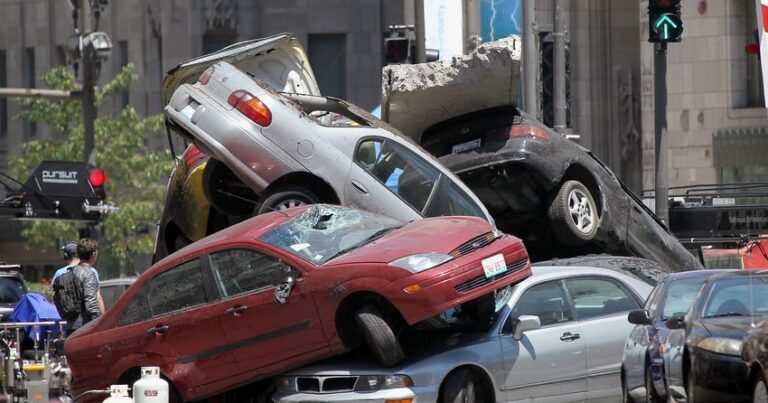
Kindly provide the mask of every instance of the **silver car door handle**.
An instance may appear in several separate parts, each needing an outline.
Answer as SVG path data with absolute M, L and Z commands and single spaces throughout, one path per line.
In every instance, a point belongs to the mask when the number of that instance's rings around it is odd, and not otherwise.
M 569 332 L 564 332 L 560 338 L 560 340 L 565 341 L 572 341 L 576 340 L 580 338 L 580 334 L 577 333 L 573 334 Z
M 365 187 L 363 185 L 356 181 L 352 180 L 351 183 L 352 187 L 359 192 L 366 195 L 369 193 Z

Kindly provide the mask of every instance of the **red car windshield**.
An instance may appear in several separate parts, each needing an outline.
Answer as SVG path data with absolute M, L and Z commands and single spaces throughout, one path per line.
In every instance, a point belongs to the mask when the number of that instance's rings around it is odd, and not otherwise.
M 370 213 L 338 206 L 318 204 L 311 207 L 301 214 L 293 218 L 262 235 L 259 240 L 277 247 L 289 253 L 319 266 L 332 259 L 362 246 L 387 233 L 403 225 L 400 221 Z

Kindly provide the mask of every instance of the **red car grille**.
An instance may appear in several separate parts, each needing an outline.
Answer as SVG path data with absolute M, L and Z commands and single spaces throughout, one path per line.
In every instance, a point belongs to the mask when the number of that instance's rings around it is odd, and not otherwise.
M 507 276 L 526 266 L 529 259 L 525 258 L 511 263 L 507 265 L 507 270 L 495 276 L 488 278 L 484 274 L 454 287 L 457 292 L 467 292 L 481 286 L 502 278 Z
M 489 232 L 474 238 L 463 244 L 449 253 L 452 257 L 457 258 L 466 255 L 491 243 L 495 239 L 495 235 L 491 232 Z

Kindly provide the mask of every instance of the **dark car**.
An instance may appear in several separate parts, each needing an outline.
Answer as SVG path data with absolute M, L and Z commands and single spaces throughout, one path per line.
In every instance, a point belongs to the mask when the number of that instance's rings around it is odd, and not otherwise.
M 441 122 L 426 129 L 421 137 L 420 144 L 460 177 L 481 200 L 494 218 L 499 229 L 523 238 L 534 261 L 559 257 L 575 256 L 591 253 L 606 253 L 641 257 L 659 262 L 675 271 L 701 268 L 700 262 L 680 244 L 658 217 L 599 160 L 588 150 L 552 130 L 513 106 L 503 106 L 469 113 Z
M 667 388 L 673 399 L 685 398 L 689 402 L 730 402 L 750 400 L 752 388 L 747 364 L 742 360 L 742 341 L 755 323 L 768 319 L 768 271 L 728 270 L 709 277 L 698 293 L 690 310 L 684 315 L 675 315 L 667 320 L 667 327 L 673 330 L 668 337 L 667 354 L 664 366 Z
M 715 270 L 699 270 L 669 274 L 665 279 L 658 283 L 647 300 L 643 309 L 631 311 L 628 316 L 629 322 L 635 325 L 626 341 L 622 363 L 622 387 L 627 401 L 659 402 L 666 398 L 667 394 L 664 378 L 664 350 L 670 331 L 665 324 L 671 317 L 683 314 L 688 311 L 701 286 L 708 277 L 721 271 Z
M 317 204 L 263 214 L 202 239 L 165 258 L 143 273 L 118 301 L 97 321 L 90 322 L 67 338 L 64 349 L 74 378 L 74 394 L 119 383 L 133 383 L 143 365 L 157 366 L 182 400 L 199 400 L 365 344 L 383 365 L 393 365 L 404 358 L 398 338 L 403 331 L 448 309 L 460 306 L 482 321 L 494 315 L 495 298 L 504 294 L 497 292 L 532 275 L 524 244 L 517 238 L 494 231 L 489 222 L 477 217 L 442 217 L 404 222 L 347 207 Z
M 752 380 L 752 402 L 768 402 L 768 390 L 766 386 L 768 370 L 768 349 L 765 348 L 768 346 L 768 321 L 764 320 L 751 329 L 744 341 L 742 349 L 742 357 L 749 368 L 749 379 Z
M 6 321 L 13 311 L 16 304 L 27 292 L 27 287 L 19 265 L 13 264 L 7 264 L 0 262 L 0 321 Z

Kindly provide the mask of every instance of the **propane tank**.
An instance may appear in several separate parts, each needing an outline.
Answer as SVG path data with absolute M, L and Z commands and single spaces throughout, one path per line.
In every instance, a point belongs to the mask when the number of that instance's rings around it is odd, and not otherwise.
M 169 387 L 168 382 L 161 378 L 159 367 L 141 367 L 141 378 L 133 384 L 133 396 L 135 403 L 168 403 L 169 399 Z
M 133 403 L 133 399 L 130 398 L 128 394 L 128 385 L 110 385 L 110 396 L 102 402 L 105 403 Z

